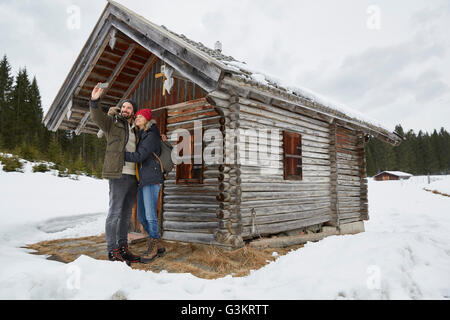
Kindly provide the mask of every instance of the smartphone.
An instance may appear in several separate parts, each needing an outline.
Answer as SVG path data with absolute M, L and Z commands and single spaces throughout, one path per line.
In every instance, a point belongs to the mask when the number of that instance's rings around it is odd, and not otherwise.
M 98 88 L 102 89 L 106 89 L 109 85 L 109 83 L 100 83 L 98 86 Z

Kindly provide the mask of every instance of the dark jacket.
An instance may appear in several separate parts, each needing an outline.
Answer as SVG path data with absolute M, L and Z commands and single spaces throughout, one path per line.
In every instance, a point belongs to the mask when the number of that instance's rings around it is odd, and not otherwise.
M 158 157 L 161 152 L 160 142 L 161 138 L 160 134 L 155 122 L 152 120 L 147 125 L 146 130 L 139 131 L 138 136 L 139 141 L 137 147 L 137 151 L 133 153 L 125 152 L 125 161 L 138 163 L 139 188 L 147 185 L 163 183 L 164 179 L 159 162 L 152 153 L 155 153 Z
M 94 123 L 105 133 L 107 144 L 103 168 L 103 177 L 108 179 L 112 178 L 113 179 L 121 178 L 124 164 L 124 151 L 129 139 L 129 125 L 127 120 L 120 115 L 120 109 L 118 112 L 107 114 L 101 109 L 101 102 L 90 100 L 90 116 Z

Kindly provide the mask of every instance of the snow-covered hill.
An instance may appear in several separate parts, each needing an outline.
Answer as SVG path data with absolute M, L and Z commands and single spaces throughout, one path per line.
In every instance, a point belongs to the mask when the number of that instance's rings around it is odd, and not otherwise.
M 108 205 L 108 181 L 82 177 L 77 180 L 57 177 L 54 172 L 40 173 L 31 173 L 31 164 L 27 162 L 24 173 L 6 173 L 0 170 L 0 299 L 110 299 L 114 294 L 131 299 L 360 299 L 450 299 L 450 198 L 428 192 L 423 188 L 447 190 L 450 183 L 450 176 L 432 177 L 432 183 L 428 186 L 427 177 L 414 177 L 407 181 L 369 182 L 369 210 L 370 220 L 365 224 L 366 232 L 361 234 L 329 237 L 317 243 L 308 243 L 305 247 L 281 257 L 246 277 L 238 278 L 227 277 L 215 280 L 199 279 L 190 274 L 155 273 L 129 269 L 125 264 L 99 261 L 83 256 L 67 265 L 30 254 L 20 246 L 39 241 L 59 238 L 98 235 L 104 232 L 104 221 Z

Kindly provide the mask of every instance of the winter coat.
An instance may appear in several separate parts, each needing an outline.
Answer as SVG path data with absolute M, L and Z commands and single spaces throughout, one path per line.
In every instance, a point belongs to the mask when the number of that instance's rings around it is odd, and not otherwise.
M 89 103 L 90 107 L 90 115 L 93 122 L 105 133 L 107 144 L 103 168 L 103 178 L 112 179 L 117 179 L 122 177 L 122 171 L 125 164 L 124 156 L 125 150 L 129 137 L 129 123 L 120 113 L 120 109 L 117 113 L 117 107 L 113 113 L 106 114 L 103 112 L 100 100 L 93 101 L 91 99 Z
M 143 187 L 147 185 L 163 183 L 164 179 L 160 164 L 153 154 L 154 152 L 158 157 L 161 152 L 160 142 L 161 138 L 159 131 L 154 120 L 151 120 L 147 125 L 146 129 L 139 131 L 138 136 L 139 141 L 138 143 L 136 152 L 132 153 L 128 152 L 125 153 L 125 160 L 128 162 L 133 162 L 138 163 L 138 169 L 139 187 Z

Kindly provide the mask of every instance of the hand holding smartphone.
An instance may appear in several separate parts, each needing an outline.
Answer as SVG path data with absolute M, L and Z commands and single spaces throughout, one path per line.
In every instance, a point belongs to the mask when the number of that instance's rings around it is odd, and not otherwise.
M 91 95 L 91 100 L 95 101 L 99 99 L 101 96 L 105 88 L 107 88 L 109 85 L 109 83 L 98 83 L 94 88 Z
M 109 85 L 109 83 L 99 83 L 98 86 L 98 88 L 102 89 L 106 89 Z

